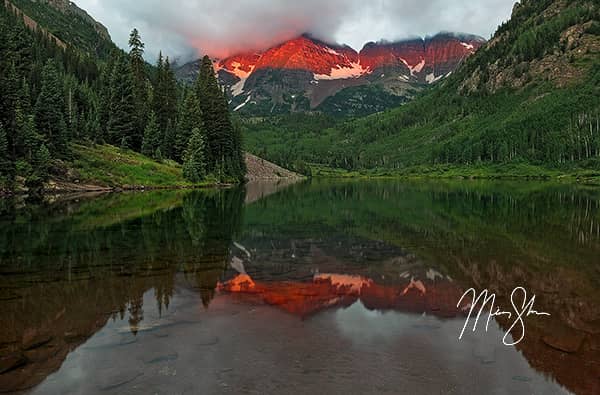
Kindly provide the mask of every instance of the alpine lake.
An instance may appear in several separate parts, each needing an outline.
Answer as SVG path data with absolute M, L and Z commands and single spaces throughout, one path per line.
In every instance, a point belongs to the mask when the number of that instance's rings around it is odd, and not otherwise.
M 182 191 L 166 191 L 69 196 L 39 205 L 0 199 L 0 393 L 31 394 L 339 394 L 600 394 L 600 188 L 543 182 L 479 181 L 314 180 L 292 184 L 256 183 L 233 189 Z M 512 314 L 490 315 L 486 307 L 474 331 L 477 310 L 471 317 L 463 295 L 470 289 L 496 294 L 495 306 Z M 515 327 L 514 289 L 526 290 L 528 300 L 535 295 L 535 310 L 550 315 L 528 315 Z

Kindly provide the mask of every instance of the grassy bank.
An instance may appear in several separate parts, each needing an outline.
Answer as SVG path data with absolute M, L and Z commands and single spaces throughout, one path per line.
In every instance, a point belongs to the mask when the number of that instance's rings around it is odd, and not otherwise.
M 468 166 L 452 165 L 420 166 L 415 166 L 397 170 L 379 169 L 349 171 L 343 169 L 326 167 L 319 165 L 311 165 L 313 177 L 324 178 L 391 178 L 396 179 L 400 178 L 421 179 L 454 179 L 458 178 L 479 179 L 504 179 L 527 180 L 549 180 L 600 185 L 600 170 L 595 170 L 575 168 L 549 168 L 527 164 L 485 164 Z
M 61 181 L 80 184 L 94 185 L 102 187 L 132 189 L 143 187 L 148 188 L 183 188 L 209 186 L 217 184 L 216 179 L 210 179 L 200 184 L 194 184 L 187 181 L 183 177 L 181 165 L 172 161 L 165 161 L 159 162 L 129 150 L 124 150 L 108 145 L 84 146 L 76 144 L 73 148 L 73 159 L 69 162 L 65 162 L 64 177 L 59 177 Z

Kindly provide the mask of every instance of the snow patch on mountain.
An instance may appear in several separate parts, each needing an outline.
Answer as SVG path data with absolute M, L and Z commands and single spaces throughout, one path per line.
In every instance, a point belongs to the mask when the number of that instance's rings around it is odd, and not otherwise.
M 244 102 L 236 107 L 234 110 L 234 112 L 238 111 L 242 108 L 247 104 L 249 103 L 251 99 L 251 95 L 249 94 Z
M 410 65 L 409 68 L 410 70 L 412 75 L 415 75 L 416 73 L 420 73 L 423 69 L 425 65 L 425 59 L 423 59 L 416 65 L 411 67 Z
M 231 87 L 231 91 L 233 96 L 238 96 L 244 92 L 245 83 L 248 78 L 252 73 L 255 67 L 256 66 L 250 66 L 248 72 L 241 69 L 242 65 L 238 62 L 231 62 L 232 69 L 226 70 L 230 73 L 234 75 L 241 80 L 235 84 Z
M 244 88 L 246 80 L 247 79 L 241 79 L 240 81 L 235 84 L 231 86 L 231 92 L 234 97 L 238 96 L 244 92 Z
M 418 64 L 414 65 L 410 65 L 405 59 L 401 58 L 400 57 L 400 61 L 402 61 L 410 71 L 411 75 L 415 77 L 416 74 L 421 72 L 425 65 L 425 59 L 421 59 L 421 60 Z
M 345 79 L 358 78 L 364 75 L 366 71 L 359 63 L 351 62 L 350 61 L 351 67 L 345 67 L 338 65 L 331 70 L 329 75 L 325 74 L 314 74 L 314 79 L 318 81 L 319 80 L 332 80 Z
M 428 84 L 432 84 L 436 82 L 445 77 L 445 75 L 440 75 L 436 77 L 434 73 L 430 73 L 426 75 L 426 81 Z

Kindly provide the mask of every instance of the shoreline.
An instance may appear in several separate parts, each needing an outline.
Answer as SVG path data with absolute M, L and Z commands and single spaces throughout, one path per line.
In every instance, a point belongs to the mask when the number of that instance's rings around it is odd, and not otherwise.
M 600 170 L 580 168 L 566 169 L 551 169 L 523 164 L 518 165 L 479 167 L 442 166 L 436 167 L 415 167 L 398 170 L 389 169 L 357 170 L 352 171 L 323 167 L 316 164 L 313 168 L 313 178 L 336 179 L 361 179 L 420 180 L 499 180 L 528 182 L 533 181 L 545 181 L 594 186 L 600 186 Z
M 479 176 L 433 175 L 421 174 L 419 175 L 366 175 L 354 176 L 334 175 L 316 176 L 312 178 L 320 179 L 355 180 L 444 180 L 467 181 L 512 181 L 531 182 L 538 181 L 558 182 L 568 184 L 581 185 L 600 186 L 600 177 L 588 179 L 582 178 L 575 178 L 569 175 L 559 176 L 535 176 L 501 175 Z
M 303 177 L 297 177 L 295 178 L 276 178 L 254 179 L 248 179 L 243 183 L 238 184 L 232 183 L 209 183 L 190 185 L 155 185 L 151 186 L 143 185 L 127 185 L 123 186 L 107 187 L 90 184 L 75 184 L 67 183 L 67 185 L 72 185 L 72 187 L 57 187 L 58 184 L 51 188 L 45 188 L 40 197 L 43 198 L 75 195 L 79 194 L 84 195 L 88 195 L 95 194 L 99 195 L 116 193 L 137 192 L 167 191 L 190 190 L 226 189 L 255 183 L 279 183 L 288 181 L 297 182 L 307 179 Z M 22 190 L 13 192 L 0 189 L 0 200 L 9 198 L 20 197 L 28 197 L 29 191 Z
M 85 184 L 80 187 L 58 187 L 44 188 L 41 197 L 63 195 L 67 195 L 80 193 L 85 194 L 91 194 L 95 193 L 99 194 L 114 193 L 131 192 L 179 190 L 219 189 L 230 188 L 238 184 L 228 183 L 206 183 L 208 184 L 187 185 L 171 186 L 173 185 L 158 186 L 130 185 L 111 187 L 106 187 L 88 184 Z M 12 191 L 0 190 L 0 199 L 14 197 L 20 197 L 29 195 L 29 191 L 19 190 L 21 191 Z
M 401 173 L 394 173 L 393 171 L 375 170 L 348 171 L 343 169 L 318 167 L 311 177 L 304 176 L 271 178 L 254 178 L 248 179 L 242 184 L 209 182 L 200 184 L 180 185 L 137 185 L 103 186 L 90 183 L 79 183 L 51 180 L 44 189 L 41 197 L 75 194 L 79 193 L 86 194 L 96 193 L 100 194 L 130 192 L 192 190 L 229 188 L 254 182 L 280 182 L 290 180 L 298 181 L 310 179 L 321 180 L 348 180 L 352 181 L 365 180 L 409 180 L 413 181 L 424 180 L 486 181 L 551 182 L 567 184 L 600 187 L 600 175 L 592 170 L 580 170 L 584 174 L 580 174 L 575 170 L 571 173 L 554 170 L 537 169 L 542 174 L 517 174 L 480 168 L 468 169 L 463 168 L 444 171 L 440 170 L 433 170 L 421 172 L 409 170 Z M 30 192 L 22 189 L 15 191 L 10 191 L 0 188 L 0 199 L 27 196 Z

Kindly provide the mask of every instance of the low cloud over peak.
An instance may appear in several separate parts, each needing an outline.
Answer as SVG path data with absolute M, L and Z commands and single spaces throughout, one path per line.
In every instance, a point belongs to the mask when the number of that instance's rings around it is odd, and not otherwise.
M 473 0 L 469 2 L 449 2 L 445 0 L 373 0 L 304 0 L 300 2 L 273 0 L 236 0 L 226 3 L 216 0 L 181 0 L 177 2 L 166 2 L 159 0 L 124 1 L 120 0 L 74 0 L 77 4 L 109 28 L 110 33 L 118 45 L 126 47 L 129 32 L 134 26 L 139 29 L 147 46 L 147 59 L 152 60 L 161 50 L 173 58 L 186 61 L 206 53 L 215 57 L 222 57 L 243 51 L 264 49 L 307 32 L 323 41 L 347 44 L 359 50 L 367 41 L 394 40 L 415 36 L 423 36 L 440 31 L 463 31 L 489 37 L 500 23 L 510 16 L 513 0 Z

